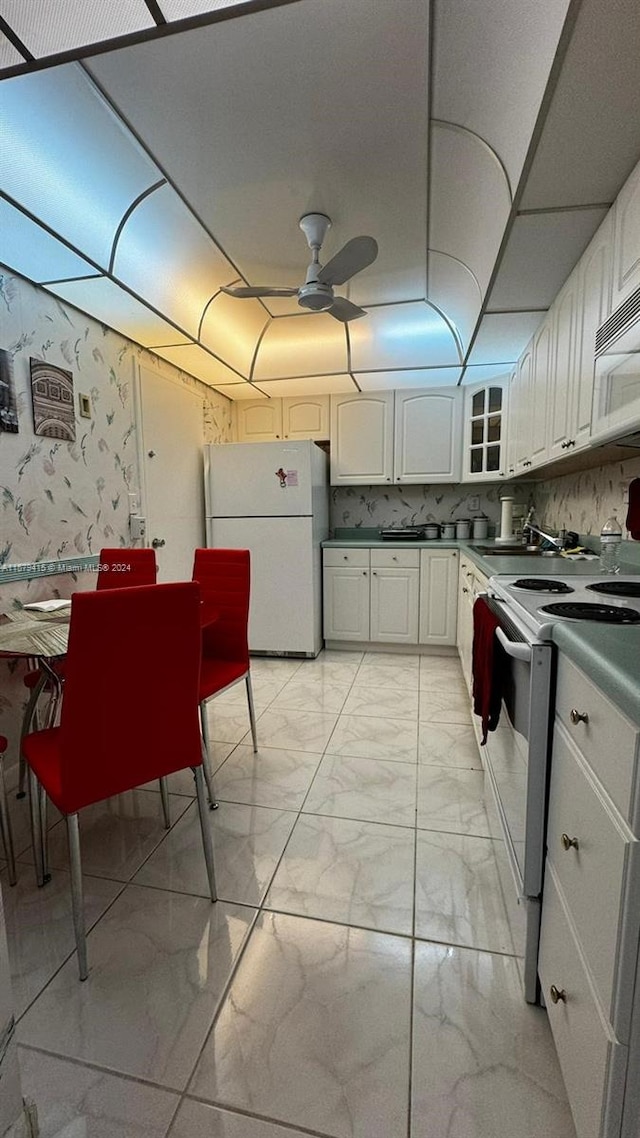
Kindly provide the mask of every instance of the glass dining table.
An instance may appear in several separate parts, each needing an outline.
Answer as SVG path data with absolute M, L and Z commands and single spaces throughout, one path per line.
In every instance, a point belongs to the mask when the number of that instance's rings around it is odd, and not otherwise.
M 65 604 L 48 611 L 23 608 L 0 615 L 0 657 L 27 658 L 41 670 L 38 682 L 32 687 L 22 720 L 21 739 L 32 729 L 40 698 L 46 689 L 49 698 L 42 726 L 51 727 L 55 721 L 62 693 L 62 679 L 55 667 L 56 662 L 66 655 L 69 633 L 71 605 Z M 15 880 L 15 869 L 4 782 L 0 790 L 0 809 L 6 817 L 4 830 L 8 835 L 9 873 Z M 38 885 L 44 885 L 51 877 L 38 851 L 47 850 L 45 841 L 34 841 Z M 31 827 L 39 828 L 39 819 L 46 816 L 46 811 L 41 811 L 31 795 Z M 23 774 L 21 773 L 19 796 L 23 796 Z

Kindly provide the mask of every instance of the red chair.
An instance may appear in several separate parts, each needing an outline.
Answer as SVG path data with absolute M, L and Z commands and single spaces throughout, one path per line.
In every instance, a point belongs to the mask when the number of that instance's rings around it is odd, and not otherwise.
M 200 584 L 202 603 L 202 657 L 199 698 L 202 732 L 209 758 L 209 742 L 206 718 L 206 702 L 242 680 L 245 680 L 254 753 L 258 750 L 255 714 L 251 682 L 248 642 L 248 624 L 250 589 L 250 555 L 248 550 L 222 549 L 196 549 L 194 558 L 193 579 Z M 211 807 L 215 805 L 211 783 L 210 768 L 206 772 Z
M 6 751 L 8 744 L 6 737 L 0 735 L 0 832 L 7 862 L 7 867 L 9 882 L 12 886 L 16 884 L 16 872 L 14 851 L 4 776 L 3 756 Z
M 100 551 L 96 590 L 149 585 L 156 584 L 157 568 L 154 549 L 146 548 L 105 548 Z M 23 719 L 23 737 L 30 729 L 32 718 L 36 712 L 39 698 L 46 684 L 41 668 L 33 666 L 24 674 L 23 681 L 30 692 L 30 696 Z M 24 798 L 25 766 L 21 756 L 17 798 Z M 64 661 L 59 661 L 55 666 L 58 675 L 64 680 Z M 36 720 L 36 727 L 40 725 Z
M 87 977 L 87 959 L 83 909 L 78 810 L 188 766 L 193 768 L 211 899 L 216 900 L 212 845 L 202 767 L 204 748 L 199 728 L 198 707 L 201 646 L 200 595 L 198 583 L 188 582 L 126 589 L 75 593 L 72 599 L 71 622 L 65 672 L 65 691 L 59 726 L 33 733 L 23 739 L 22 750 L 29 768 L 32 808 L 37 813 L 42 797 L 39 786 L 66 817 L 70 856 L 73 910 L 80 978 Z M 34 841 L 34 853 L 39 875 L 46 855 L 44 845 Z M 43 835 L 42 818 L 35 817 L 34 834 Z

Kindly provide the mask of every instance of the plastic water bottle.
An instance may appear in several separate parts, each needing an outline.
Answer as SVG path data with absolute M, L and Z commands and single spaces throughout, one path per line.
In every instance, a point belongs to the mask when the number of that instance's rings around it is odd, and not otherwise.
M 619 551 L 622 538 L 622 530 L 617 518 L 614 513 L 604 524 L 601 531 L 600 571 L 604 574 L 613 574 L 619 572 Z

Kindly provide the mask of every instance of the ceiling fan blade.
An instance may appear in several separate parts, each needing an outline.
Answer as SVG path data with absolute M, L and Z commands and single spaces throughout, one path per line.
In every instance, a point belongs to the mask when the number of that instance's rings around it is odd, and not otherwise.
M 366 311 L 345 298 L 341 297 L 336 297 L 331 307 L 327 310 L 329 314 L 338 320 L 344 323 L 357 319 L 363 316 L 367 315 Z
M 341 285 L 370 264 L 376 259 L 378 252 L 378 245 L 374 238 L 367 236 L 362 236 L 350 239 L 338 252 L 318 273 L 318 280 L 324 283 L 332 285 Z
M 297 295 L 298 288 L 284 288 L 264 286 L 230 287 L 221 286 L 220 291 L 228 295 L 239 298 L 256 297 L 276 297 L 280 296 L 287 297 Z

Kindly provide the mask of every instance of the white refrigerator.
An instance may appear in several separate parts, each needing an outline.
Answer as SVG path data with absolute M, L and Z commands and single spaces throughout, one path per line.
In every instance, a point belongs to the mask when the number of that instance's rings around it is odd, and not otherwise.
M 251 557 L 251 596 L 249 626 L 249 648 L 253 653 L 316 656 L 322 647 L 322 568 L 320 543 L 329 536 L 328 456 L 314 442 L 313 441 L 212 444 L 205 448 L 205 498 L 207 547 L 249 549 Z

